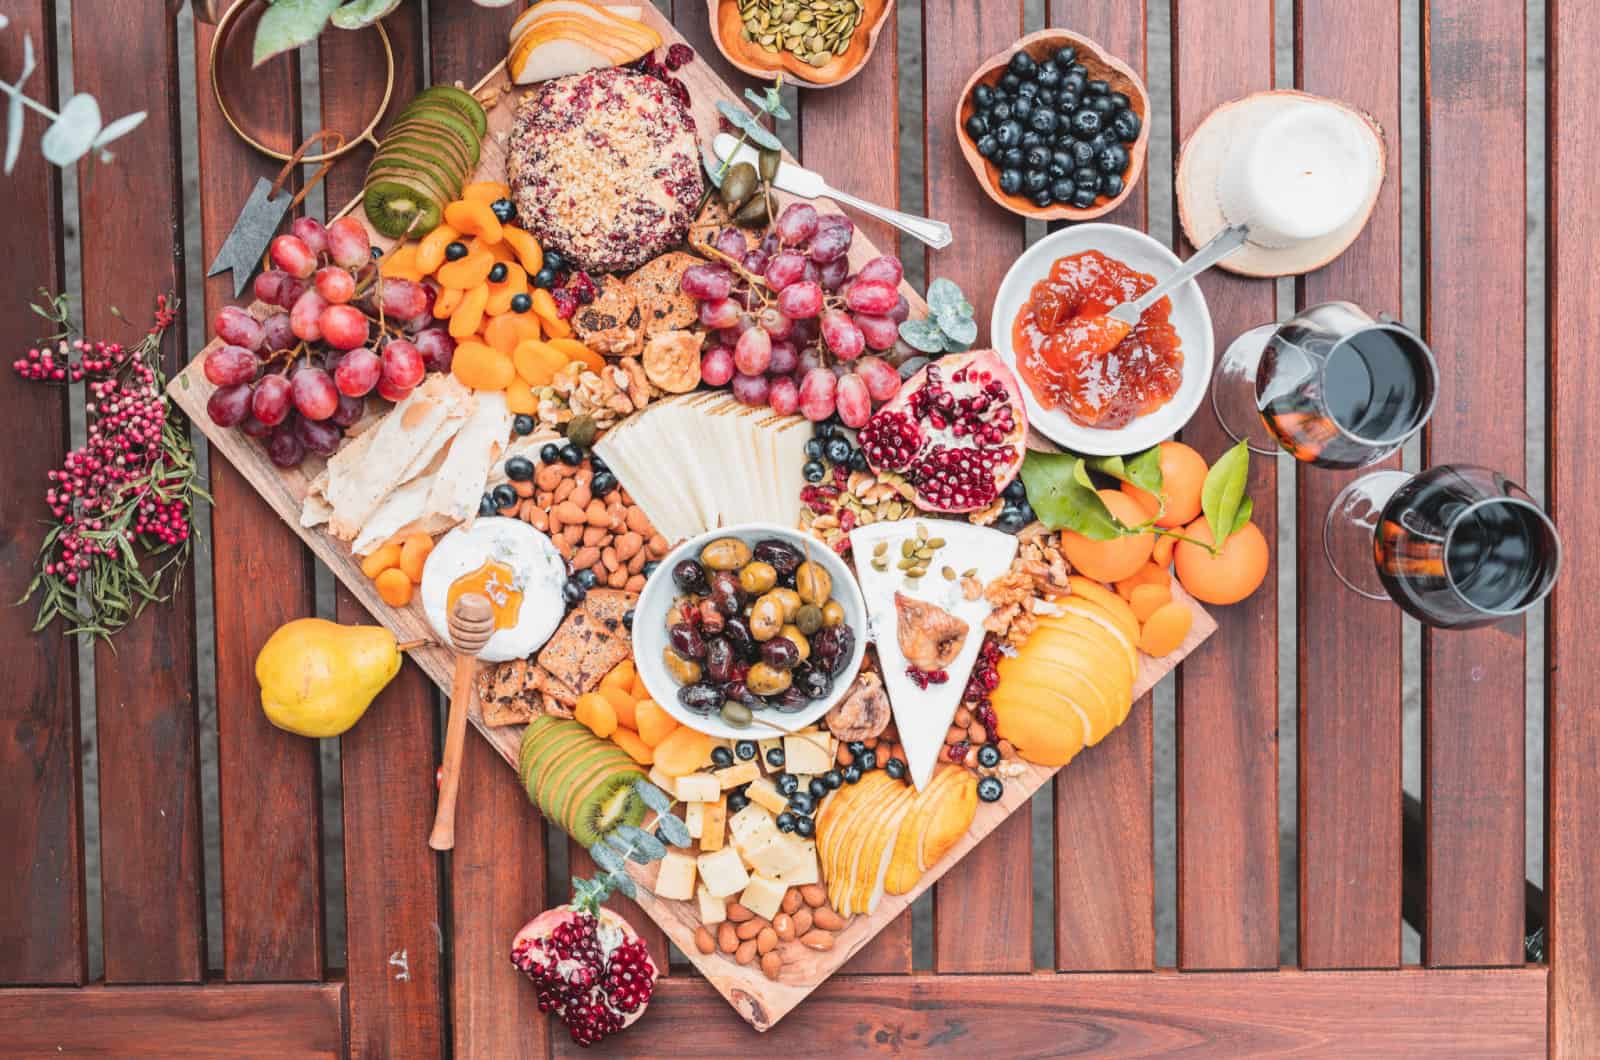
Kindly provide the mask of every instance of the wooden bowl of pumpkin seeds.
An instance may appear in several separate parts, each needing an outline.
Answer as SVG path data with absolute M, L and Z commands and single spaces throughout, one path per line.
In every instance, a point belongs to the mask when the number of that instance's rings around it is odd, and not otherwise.
M 714 39 L 726 59 L 743 73 L 770 81 L 780 75 L 805 87 L 822 88 L 844 84 L 861 71 L 875 50 L 879 36 L 895 0 L 706 0 Z

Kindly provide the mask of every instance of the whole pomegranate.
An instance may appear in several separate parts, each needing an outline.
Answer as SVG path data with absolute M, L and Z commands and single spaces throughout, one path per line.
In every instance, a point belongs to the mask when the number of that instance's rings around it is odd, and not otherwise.
M 1021 469 L 1027 426 L 1026 414 L 1013 375 L 993 350 L 978 350 L 935 360 L 908 379 L 899 390 L 859 431 L 858 442 L 872 468 L 902 473 L 916 491 L 915 503 L 924 510 L 957 513 L 977 510 L 990 506 Z
M 554 1013 L 566 1024 L 574 1042 L 585 1048 L 632 1024 L 642 1015 L 651 998 L 658 972 L 646 946 L 620 916 L 600 906 L 573 904 L 548 909 L 523 926 L 513 938 L 510 961 L 536 984 L 538 1008 L 543 1012 Z

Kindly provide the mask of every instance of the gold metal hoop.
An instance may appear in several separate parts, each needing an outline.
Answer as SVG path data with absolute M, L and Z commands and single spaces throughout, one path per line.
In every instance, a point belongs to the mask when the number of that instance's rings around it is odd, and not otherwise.
M 229 126 L 239 137 L 256 150 L 279 161 L 289 161 L 293 154 L 276 150 L 260 142 L 243 129 L 228 108 L 218 76 L 218 58 L 232 30 L 236 28 L 237 18 L 245 9 L 260 0 L 236 0 L 217 23 L 210 49 L 208 65 L 212 91 L 220 112 Z M 379 36 L 386 63 L 386 76 L 383 96 L 373 116 L 360 133 L 336 149 L 314 156 L 304 156 L 299 160 L 308 164 L 333 161 L 367 141 L 377 148 L 379 142 L 373 133 L 388 108 L 395 82 L 395 65 L 390 39 L 381 21 L 372 23 Z

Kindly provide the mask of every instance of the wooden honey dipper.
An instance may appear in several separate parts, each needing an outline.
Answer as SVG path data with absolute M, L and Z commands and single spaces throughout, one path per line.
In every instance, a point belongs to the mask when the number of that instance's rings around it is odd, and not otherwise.
M 467 707 L 477 667 L 475 658 L 495 632 L 495 617 L 491 601 L 480 593 L 465 593 L 458 598 L 449 616 L 448 629 L 452 645 L 457 653 L 449 709 L 441 779 L 435 819 L 428 843 L 435 850 L 451 850 L 454 844 L 454 820 L 467 720 Z

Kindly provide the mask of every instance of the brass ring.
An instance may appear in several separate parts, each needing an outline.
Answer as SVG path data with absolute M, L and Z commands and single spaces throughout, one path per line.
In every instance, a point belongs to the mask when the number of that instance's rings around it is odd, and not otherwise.
M 244 141 L 258 151 L 280 161 L 288 161 L 293 157 L 291 153 L 275 150 L 255 139 L 240 126 L 228 109 L 217 74 L 218 55 L 233 26 L 237 15 L 257 0 L 236 0 L 217 23 L 209 54 L 208 67 L 212 91 L 220 112 L 231 129 Z M 305 163 L 317 163 L 336 160 L 365 141 L 378 147 L 378 141 L 373 133 L 386 111 L 393 92 L 395 77 L 394 57 L 389 37 L 380 20 L 372 24 L 379 34 L 386 62 L 386 77 L 383 97 L 374 115 L 361 132 L 337 149 L 315 156 L 305 156 L 300 160 Z

